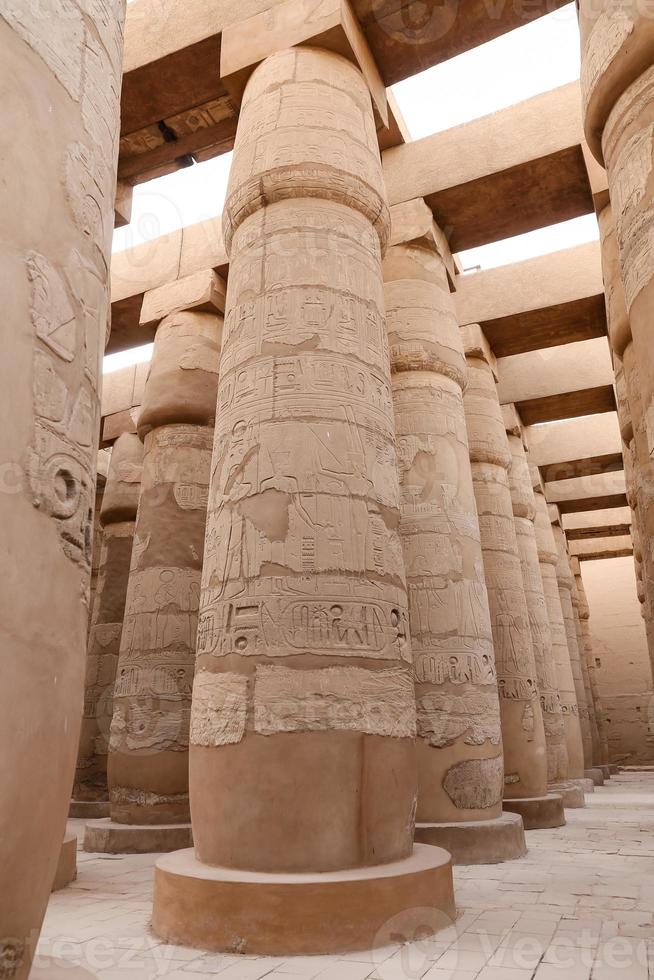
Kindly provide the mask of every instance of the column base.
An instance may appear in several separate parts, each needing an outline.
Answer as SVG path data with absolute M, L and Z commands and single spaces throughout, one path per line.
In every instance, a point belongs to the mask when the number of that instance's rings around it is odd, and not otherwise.
M 601 767 L 594 767 L 585 771 L 584 774 L 585 778 L 592 779 L 594 786 L 604 786 L 605 776 Z
M 69 834 L 67 833 L 64 838 L 60 853 L 57 867 L 51 891 L 54 892 L 62 889 L 76 879 L 77 875 L 77 854 L 78 840 L 76 834 Z
M 69 818 L 94 819 L 100 819 L 110 816 L 110 805 L 109 801 L 83 801 L 71 800 L 69 810 Z
M 524 857 L 527 853 L 527 849 L 522 818 L 517 814 L 504 811 L 500 817 L 483 821 L 439 823 L 420 823 L 416 825 L 415 834 L 416 842 L 438 846 L 450 852 L 454 864 L 492 864 Z
M 587 782 L 584 780 L 569 780 L 561 783 L 552 784 L 548 787 L 549 791 L 562 796 L 564 808 L 581 808 L 585 807 L 585 803 L 584 786 L 581 784 Z
M 193 845 L 191 824 L 149 825 L 136 825 L 116 823 L 108 818 L 86 825 L 83 848 L 87 852 L 121 853 L 161 853 L 174 851 Z
M 161 857 L 156 863 L 152 927 L 156 935 L 168 942 L 219 952 L 267 955 L 312 955 L 372 949 L 392 942 L 390 935 L 429 935 L 451 926 L 456 917 L 450 855 L 443 849 L 417 844 L 409 858 L 389 864 L 324 873 L 298 874 L 267 874 L 205 865 L 198 861 L 192 849 Z
M 610 764 L 607 766 L 601 768 L 608 769 L 609 779 L 611 775 L 617 775 L 620 771 L 620 767 L 614 764 Z
M 565 825 L 566 821 L 563 800 L 561 795 L 552 793 L 545 796 L 519 799 L 505 799 L 502 804 L 504 810 L 521 816 L 525 830 L 546 829 L 558 828 Z

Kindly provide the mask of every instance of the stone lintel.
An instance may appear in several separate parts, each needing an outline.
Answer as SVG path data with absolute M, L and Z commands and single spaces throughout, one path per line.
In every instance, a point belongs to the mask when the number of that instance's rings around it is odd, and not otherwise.
M 480 325 L 476 323 L 472 323 L 461 326 L 461 333 L 466 357 L 475 357 L 484 360 L 491 368 L 496 381 L 498 380 L 497 361 L 488 341 Z
M 114 443 L 123 432 L 136 433 L 138 418 L 140 411 L 140 406 L 135 406 L 134 408 L 111 415 L 104 418 L 102 427 L 101 442 L 105 446 Z
M 570 554 L 579 561 L 613 557 L 623 557 L 633 553 L 633 543 L 630 535 L 623 536 L 611 536 L 603 538 L 597 538 L 571 541 L 569 545 Z
M 141 326 L 146 328 L 158 325 L 164 317 L 185 310 L 223 314 L 225 309 L 226 283 L 213 269 L 206 269 L 148 291 L 144 295 L 139 322 Z
M 133 193 L 133 186 L 125 181 L 117 180 L 114 210 L 114 228 L 124 227 L 129 224 L 131 220 Z
M 388 127 L 389 121 L 385 86 L 360 25 L 348 0 L 285 0 L 273 7 L 225 28 L 222 34 L 220 72 L 223 83 L 234 100 L 240 105 L 247 82 L 254 69 L 267 58 L 280 51 L 300 45 L 321 47 L 339 54 L 358 66 L 370 91 L 376 116 Z
M 588 530 L 592 531 L 599 526 L 606 527 L 613 527 L 631 525 L 632 515 L 630 508 L 626 506 L 599 510 L 567 514 L 563 514 L 563 527 L 568 535 Z
M 432 212 L 422 198 L 417 198 L 391 206 L 391 235 L 389 244 L 394 245 L 415 243 L 435 251 L 441 258 L 446 268 L 451 292 L 456 290 L 457 278 L 457 269 L 446 236 L 434 220 Z

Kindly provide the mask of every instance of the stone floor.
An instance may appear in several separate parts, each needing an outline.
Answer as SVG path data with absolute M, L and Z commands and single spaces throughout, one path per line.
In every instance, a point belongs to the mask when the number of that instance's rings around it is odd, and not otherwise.
M 456 895 L 459 914 L 456 924 L 431 940 L 339 957 L 268 958 L 213 954 L 161 944 L 149 930 L 154 856 L 110 856 L 79 853 L 77 882 L 52 897 L 44 925 L 37 963 L 43 968 L 57 961 L 69 966 L 56 976 L 74 977 L 73 966 L 83 967 L 101 980 L 192 980 L 216 974 L 223 980 L 258 980 L 262 977 L 295 980 L 492 980 L 642 980 L 654 977 L 654 772 L 621 773 L 587 799 L 587 809 L 567 811 L 568 825 L 557 831 L 533 831 L 528 834 L 529 857 L 502 865 L 455 868 Z M 69 821 L 81 835 L 83 821 Z

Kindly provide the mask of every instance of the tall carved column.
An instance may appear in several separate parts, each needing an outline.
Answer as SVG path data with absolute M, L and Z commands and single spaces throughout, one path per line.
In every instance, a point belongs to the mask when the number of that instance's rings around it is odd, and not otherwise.
M 391 209 L 393 247 L 386 254 L 383 267 L 400 485 L 400 529 L 407 575 L 410 629 L 416 680 L 418 784 L 416 840 L 446 847 L 458 863 L 488 863 L 520 856 L 526 852 L 521 817 L 502 813 L 504 779 L 499 706 L 493 644 L 463 405 L 466 365 L 446 264 L 450 252 L 424 201 L 415 201 Z
M 70 816 L 91 818 L 108 816 L 109 812 L 109 799 L 107 783 L 107 760 L 109 732 L 113 710 L 113 696 L 121 638 L 136 516 L 139 498 L 144 447 L 136 434 L 123 433 L 114 444 L 100 513 L 100 521 L 103 528 L 96 600 L 93 608 L 87 653 L 84 710 Z
M 0 768 L 0 868 L 0 963 L 13 980 L 26 979 L 61 850 L 77 752 L 83 699 L 99 410 L 97 384 L 108 306 L 107 274 L 110 253 L 119 128 L 118 107 L 121 75 L 123 0 L 71 0 L 64 15 L 44 12 L 43 4 L 4 2 L 0 19 L 0 81 L 4 127 L 0 189 L 0 278 L 2 294 L 0 385 L 4 423 L 0 463 L 3 485 L 0 501 L 2 543 L 0 732 L 5 750 Z
M 137 429 L 144 444 L 142 486 L 136 523 L 114 697 L 108 764 L 110 819 L 86 826 L 85 850 L 120 852 L 166 851 L 190 843 L 188 784 L 188 741 L 208 489 L 223 318 L 215 313 L 188 311 L 167 313 L 158 326 Z M 143 310 L 152 306 L 152 299 L 146 295 Z
M 602 753 L 594 698 L 590 680 L 584 636 L 581 623 L 581 616 L 583 609 L 583 600 L 578 587 L 576 569 L 579 570 L 579 560 L 574 557 L 569 557 L 569 564 L 573 579 L 573 585 L 571 594 L 582 676 L 589 718 L 592 756 L 592 765 L 586 770 L 586 775 L 593 779 L 594 785 L 604 785 L 604 775 L 601 759 Z
M 624 315 L 629 321 L 634 372 L 627 367 L 627 344 L 614 347 L 624 360 L 630 403 L 634 397 L 640 401 L 639 420 L 631 403 L 637 470 L 640 534 L 644 545 L 654 537 L 654 481 L 652 477 L 652 456 L 654 452 L 654 349 L 651 326 L 654 309 L 654 130 L 651 117 L 654 111 L 654 34 L 650 10 L 636 0 L 619 2 L 580 0 L 580 23 L 582 54 L 582 91 L 585 134 L 594 157 L 606 167 L 624 295 Z M 654 667 L 654 555 L 648 546 L 642 548 L 644 608 L 650 658 Z
M 598 753 L 596 762 L 603 770 L 606 777 L 608 771 L 609 762 L 608 745 L 608 733 L 600 695 L 593 652 L 593 644 L 589 625 L 590 612 L 582 577 L 580 563 L 577 559 L 572 559 L 571 563 L 576 582 L 579 601 L 579 615 L 589 683 L 594 705 L 598 736 Z
M 356 64 L 330 51 L 305 45 L 272 53 L 255 68 L 245 88 L 223 220 L 230 267 L 208 519 L 191 727 L 190 788 L 195 850 L 166 856 L 157 862 L 153 926 L 166 939 L 210 948 L 283 954 L 364 948 L 388 938 L 379 931 L 392 918 L 403 929 L 403 915 L 415 926 L 418 905 L 435 906 L 431 932 L 453 915 L 451 865 L 447 851 L 412 842 L 416 800 L 415 701 L 399 518 L 399 497 L 381 270 L 389 223 L 369 90 Z M 258 31 L 274 46 L 276 19 L 255 18 L 222 35 L 222 68 L 249 53 L 247 38 Z M 310 3 L 288 4 L 279 46 L 289 42 L 291 13 L 300 36 L 306 40 Z
M 560 523 L 560 514 L 556 505 L 548 505 L 553 534 L 558 556 L 556 571 L 571 670 L 573 680 L 581 734 L 584 765 L 585 791 L 591 791 L 592 780 L 585 774 L 592 766 L 592 741 L 589 714 L 582 672 L 572 600 L 572 592 L 574 580 L 570 567 L 565 534 Z
M 535 466 L 532 477 L 536 506 L 535 527 L 539 561 L 552 639 L 552 654 L 556 670 L 557 684 L 564 722 L 568 764 L 566 781 L 550 784 L 550 788 L 563 796 L 565 807 L 581 807 L 585 806 L 584 793 L 584 769 L 583 746 L 575 686 L 573 678 L 557 575 L 559 556 L 541 480 Z
M 544 726 L 539 696 L 529 617 L 517 544 L 508 472 L 511 460 L 505 427 L 497 393 L 493 354 L 478 324 L 462 328 L 468 371 L 468 384 L 464 399 L 474 491 L 479 519 L 482 550 L 490 611 L 499 689 L 505 768 L 505 801 L 519 800 L 518 808 L 532 819 L 547 803 L 547 761 Z
M 544 592 L 534 525 L 536 506 L 521 420 L 514 405 L 503 405 L 502 410 L 511 456 L 509 481 L 517 544 L 531 632 L 539 694 L 545 732 L 548 783 L 556 783 L 566 779 L 568 764 L 565 730 L 554 661 L 552 635 Z M 550 793 L 538 806 L 531 804 L 524 811 L 521 802 L 511 802 L 510 807 L 519 806 L 527 829 L 562 826 L 565 822 L 562 796 Z

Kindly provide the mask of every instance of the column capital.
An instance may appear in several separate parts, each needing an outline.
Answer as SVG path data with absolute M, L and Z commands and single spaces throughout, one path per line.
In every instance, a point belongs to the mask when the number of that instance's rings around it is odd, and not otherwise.
M 225 308 L 226 283 L 213 269 L 207 269 L 179 279 L 145 292 L 139 322 L 141 326 L 155 328 L 167 316 L 185 311 L 211 313 L 222 316 Z
M 387 128 L 389 124 L 388 106 L 385 86 L 360 25 L 348 0 L 323 0 L 318 4 L 313 0 L 287 0 L 228 27 L 222 32 L 220 73 L 222 81 L 230 95 L 240 105 L 248 79 L 256 67 L 270 56 L 286 49 L 302 45 L 318 47 L 340 54 L 359 68 L 370 91 L 375 114 Z
M 467 324 L 460 327 L 466 358 L 477 358 L 485 361 L 491 367 L 496 383 L 499 379 L 497 361 L 489 343 L 481 327 L 479 324 Z
M 445 235 L 434 219 L 431 210 L 422 197 L 413 199 L 390 207 L 391 225 L 390 246 L 414 244 L 432 251 L 439 255 L 446 269 L 451 293 L 456 291 L 456 265 Z

